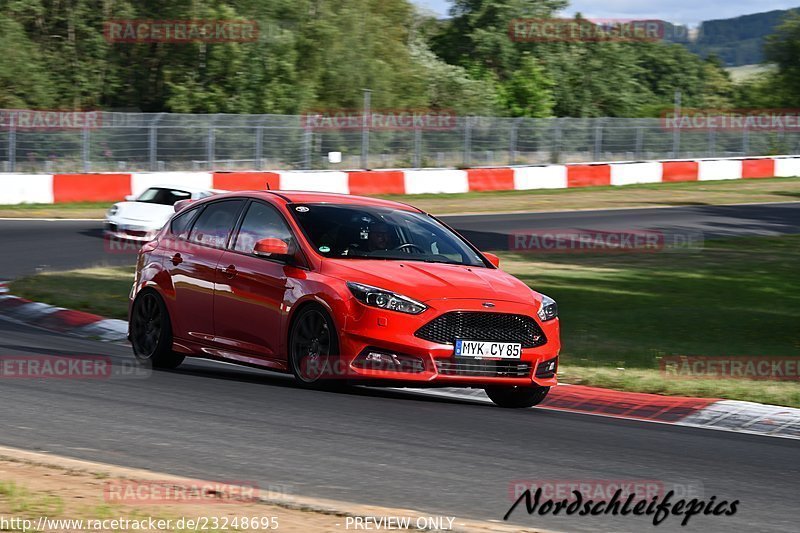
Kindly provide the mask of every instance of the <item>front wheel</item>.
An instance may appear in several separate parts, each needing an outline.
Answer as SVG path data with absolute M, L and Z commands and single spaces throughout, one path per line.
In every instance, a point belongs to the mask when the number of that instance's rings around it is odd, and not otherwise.
M 301 310 L 293 322 L 289 340 L 289 361 L 293 374 L 300 385 L 308 387 L 317 387 L 331 384 L 331 378 L 335 378 L 337 374 L 337 365 L 340 361 L 338 349 L 338 339 L 334 323 L 329 315 L 323 308 L 316 305 L 311 305 Z
M 549 391 L 549 387 L 535 387 L 490 387 L 484 389 L 489 398 L 499 407 L 508 408 L 526 408 L 534 406 L 538 404 L 545 399 Z
M 135 301 L 132 309 L 130 325 L 130 338 L 135 357 L 140 364 L 154 368 L 173 369 L 179 366 L 184 360 L 184 355 L 172 352 L 172 338 L 171 323 L 166 306 L 160 296 L 152 291 L 142 292 Z

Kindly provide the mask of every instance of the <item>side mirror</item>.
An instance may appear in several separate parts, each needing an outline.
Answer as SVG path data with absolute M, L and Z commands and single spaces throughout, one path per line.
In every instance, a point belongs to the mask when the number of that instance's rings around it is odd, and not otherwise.
M 124 199 L 129 202 L 134 201 L 138 198 L 137 197 L 136 195 L 126 195 Z
M 500 259 L 497 255 L 487 252 L 483 252 L 483 255 L 488 259 L 491 264 L 497 268 L 501 267 L 500 266 Z
M 258 241 L 255 245 L 253 253 L 258 256 L 263 257 L 275 258 L 289 255 L 289 245 L 287 242 L 277 238 L 268 238 Z

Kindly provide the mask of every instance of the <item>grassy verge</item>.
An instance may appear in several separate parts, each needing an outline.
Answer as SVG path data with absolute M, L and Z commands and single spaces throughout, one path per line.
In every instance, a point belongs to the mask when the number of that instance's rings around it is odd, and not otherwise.
M 800 178 L 772 178 L 767 179 L 729 180 L 709 182 L 689 182 L 547 190 L 480 192 L 457 194 L 436 194 L 381 196 L 388 199 L 410 203 L 426 211 L 436 214 L 569 210 L 694 205 L 715 205 L 745 203 L 800 201 Z
M 674 355 L 779 357 L 800 355 L 800 275 L 800 236 L 741 238 L 705 242 L 705 249 L 654 253 L 501 254 L 503 269 L 559 301 L 563 342 L 561 376 L 565 382 L 607 387 L 621 390 L 730 398 L 800 407 L 800 383 L 735 380 L 708 380 L 665 378 L 659 368 L 661 358 Z M 124 318 L 132 275 L 130 268 L 102 268 L 60 273 L 45 273 L 12 282 L 12 293 L 39 301 Z
M 0 205 L 0 218 L 54 218 L 58 219 L 65 218 L 103 218 L 111 203 L 107 202 L 77 202 L 75 203 L 53 204 L 18 204 L 10 205 L 4 204 Z
M 85 269 L 57 272 L 45 272 L 15 280 L 11 285 L 11 290 L 14 295 L 36 301 L 45 302 L 62 307 L 94 313 L 111 318 L 127 319 L 128 297 L 134 277 L 133 267 L 94 267 Z
M 562 325 L 562 377 L 564 381 L 632 391 L 719 397 L 795 406 L 800 406 L 800 383 L 729 380 L 666 379 L 660 372 L 660 359 L 667 356 L 775 357 L 800 355 L 800 277 L 796 266 L 800 263 L 800 235 L 769 238 L 737 238 L 706 242 L 703 250 L 662 253 L 573 254 L 501 254 L 504 269 L 558 301 Z
M 800 178 L 774 178 L 770 179 L 759 179 L 631 185 L 627 186 L 548 190 L 477 192 L 458 194 L 384 195 L 380 197 L 412 204 L 426 211 L 436 214 L 507 212 L 512 211 L 539 211 L 693 205 L 715 205 L 743 203 L 800 201 Z M 53 205 L 41 204 L 0 205 L 0 217 L 49 218 L 103 218 L 110 203 L 75 203 Z

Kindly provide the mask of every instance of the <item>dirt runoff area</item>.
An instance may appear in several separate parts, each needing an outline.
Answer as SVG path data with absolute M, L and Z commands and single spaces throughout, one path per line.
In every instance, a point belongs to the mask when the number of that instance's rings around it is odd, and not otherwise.
M 429 515 L 406 509 L 394 509 L 307 498 L 287 494 L 279 485 L 262 488 L 251 482 L 215 482 L 184 478 L 147 471 L 72 459 L 0 446 L 0 531 L 79 533 L 93 531 L 197 531 L 212 532 L 235 531 L 335 532 L 367 530 L 401 530 L 503 532 L 520 531 L 533 532 L 542 530 L 518 528 L 499 523 L 462 520 L 453 516 Z

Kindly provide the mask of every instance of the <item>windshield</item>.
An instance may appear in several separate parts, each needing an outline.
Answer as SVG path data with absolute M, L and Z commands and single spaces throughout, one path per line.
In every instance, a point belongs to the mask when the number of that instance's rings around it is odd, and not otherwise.
M 455 234 L 432 218 L 424 214 L 382 207 L 321 204 L 289 205 L 295 218 L 313 247 L 322 255 L 327 257 L 356 259 L 363 258 L 393 260 L 409 260 L 475 266 L 486 266 L 480 256 Z
M 137 198 L 136 202 L 150 203 L 166 205 L 173 205 L 178 201 L 191 198 L 191 194 L 185 191 L 163 188 L 151 188 L 146 190 Z

